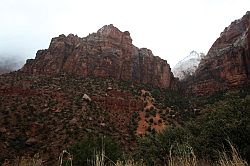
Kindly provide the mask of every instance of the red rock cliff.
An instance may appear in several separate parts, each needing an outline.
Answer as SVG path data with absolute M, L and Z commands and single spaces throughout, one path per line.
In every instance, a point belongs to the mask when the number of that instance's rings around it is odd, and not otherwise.
M 193 80 L 188 82 L 188 93 L 192 93 L 200 95 L 209 94 L 213 93 L 216 91 L 228 89 L 244 85 L 249 84 L 250 80 L 250 12 L 248 12 L 240 19 L 232 22 L 230 26 L 225 28 L 225 29 L 220 36 L 214 43 L 207 54 L 204 59 L 202 59 L 195 73 Z
M 21 71 L 31 74 L 56 74 L 62 72 L 72 73 L 85 76 L 112 77 L 118 79 L 132 81 L 138 83 L 151 84 L 151 85 L 163 88 L 176 88 L 176 82 L 171 71 L 169 64 L 164 60 L 152 54 L 151 50 L 145 48 L 139 49 L 132 44 L 132 40 L 128 31 L 122 32 L 111 24 L 103 27 L 96 32 L 98 33 L 93 33 L 83 38 L 81 38 L 75 35 L 71 34 L 67 36 L 63 35 L 52 39 L 49 48 L 45 50 L 39 50 L 36 55 L 35 59 L 28 60 Z

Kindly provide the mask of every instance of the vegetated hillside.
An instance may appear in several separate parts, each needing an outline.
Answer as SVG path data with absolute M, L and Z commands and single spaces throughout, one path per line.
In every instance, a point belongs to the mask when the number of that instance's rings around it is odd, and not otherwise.
M 94 152 L 94 148 L 86 145 L 92 142 L 85 141 L 108 137 L 120 145 L 122 152 L 138 161 L 142 159 L 149 164 L 156 163 L 161 164 L 167 161 L 161 158 L 168 156 L 170 147 L 189 145 L 193 148 L 195 153 L 199 159 L 218 159 L 218 152 L 224 151 L 220 147 L 228 147 L 227 138 L 240 150 L 240 154 L 246 159 L 249 153 L 249 126 L 249 92 L 249 88 L 227 92 L 221 92 L 209 97 L 185 97 L 174 91 L 130 82 L 120 81 L 110 78 L 82 77 L 74 75 L 62 74 L 51 76 L 38 75 L 33 77 L 21 72 L 14 72 L 0 76 L 0 117 L 0 134 L 1 162 L 7 159 L 11 162 L 16 157 L 39 154 L 45 165 L 55 165 L 61 152 L 66 149 L 75 156 L 79 156 L 79 148 L 83 148 L 90 157 Z M 74 162 L 78 163 L 81 158 L 76 157 Z M 171 154 L 178 155 L 176 150 Z M 109 155 L 114 154 L 109 151 Z M 76 144 L 82 142 L 84 144 Z
M 0 76 L 0 115 L 1 117 L 0 124 L 1 142 L 0 140 L 1 162 L 5 159 L 12 159 L 18 156 L 30 154 L 40 153 L 45 161 L 50 163 L 54 163 L 62 150 L 67 148 L 71 145 L 86 138 L 97 137 L 103 135 L 109 136 L 118 141 L 125 151 L 129 151 L 133 150 L 136 143 L 136 137 L 160 131 L 173 125 L 175 126 L 181 124 L 181 115 L 178 111 L 179 107 L 176 100 L 179 96 L 173 92 L 168 93 L 168 90 L 159 89 L 144 85 L 135 84 L 131 82 L 118 81 L 111 78 L 83 77 L 74 75 L 62 74 L 52 76 L 36 75 L 29 76 L 19 71 Z M 165 92 L 166 96 L 162 96 Z
M 177 77 L 181 80 L 182 80 L 189 76 L 193 75 L 197 68 L 201 60 L 205 55 L 206 54 L 200 53 L 195 52 L 197 51 L 192 51 L 191 53 L 182 60 L 177 63 L 174 67 L 172 71 L 175 77 Z
M 225 165 L 229 163 L 236 165 L 248 165 L 241 158 L 241 157 L 249 163 L 250 161 L 250 145 L 249 141 L 250 135 L 250 90 L 249 86 L 241 89 L 229 90 L 231 91 L 218 92 L 211 96 L 195 97 L 190 99 L 190 102 L 195 106 L 193 110 L 196 116 L 184 122 L 183 126 L 171 127 L 169 128 L 162 133 L 154 136 L 145 137 L 140 139 L 136 155 L 139 159 L 143 158 L 148 165 L 160 164 L 173 162 L 177 158 L 180 164 L 173 164 L 176 165 L 186 165 L 192 163 L 191 165 L 224 165 L 218 160 L 225 159 L 225 154 L 229 158 Z M 231 145 L 237 149 L 232 153 Z M 242 156 L 238 157 L 237 152 Z M 192 161 L 197 161 L 194 163 L 190 162 Z M 204 162 L 205 160 L 209 162 Z
M 188 81 L 183 84 L 188 93 L 192 93 L 200 95 L 211 94 L 217 91 L 228 89 L 245 85 L 250 83 L 250 13 L 249 11 L 240 19 L 233 21 L 230 26 L 226 27 L 219 37 L 214 43 L 205 57 L 201 61 L 193 77 Z

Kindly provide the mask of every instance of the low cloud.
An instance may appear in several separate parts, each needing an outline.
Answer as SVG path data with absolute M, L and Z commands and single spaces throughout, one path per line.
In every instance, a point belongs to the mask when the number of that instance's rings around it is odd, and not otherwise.
M 17 70 L 21 68 L 24 64 L 25 62 L 24 58 L 23 58 L 16 56 L 1 56 L 0 54 L 1 59 L 0 60 L 0 73 L 3 73 Z

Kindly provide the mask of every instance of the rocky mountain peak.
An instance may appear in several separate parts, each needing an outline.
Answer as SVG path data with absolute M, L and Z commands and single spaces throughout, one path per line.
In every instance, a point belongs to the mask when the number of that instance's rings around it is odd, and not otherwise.
M 202 58 L 205 56 L 204 53 L 199 53 L 193 50 L 193 51 L 190 52 L 190 54 L 176 64 L 173 69 L 173 73 L 175 77 L 177 77 L 181 80 L 182 80 L 191 75 L 193 75 L 193 74 L 197 68 Z
M 106 25 L 101 28 L 97 31 L 97 35 L 101 37 L 108 38 L 115 40 L 119 42 L 127 43 L 131 43 L 132 45 L 132 38 L 130 37 L 130 33 L 127 31 L 123 32 L 121 31 L 116 27 L 112 24 L 108 25 Z
M 39 50 L 36 55 L 36 58 L 32 60 L 27 60 L 27 62 L 21 70 L 22 71 L 28 74 L 43 75 L 47 75 L 63 73 L 67 73 L 79 75 L 86 77 L 88 76 L 103 77 L 112 77 L 118 80 L 132 81 L 137 83 L 150 84 L 157 87 L 166 88 L 177 88 L 177 83 L 174 78 L 169 65 L 165 60 L 153 55 L 152 51 L 146 48 L 139 49 L 132 44 L 132 40 L 128 31 L 122 32 L 111 24 L 104 26 L 95 33 L 90 34 L 86 37 L 81 38 L 76 35 L 70 34 L 68 36 L 62 35 L 52 39 L 49 48 L 44 50 Z
M 245 35 L 247 30 L 249 29 L 250 16 L 250 12 L 247 12 L 242 18 L 234 21 L 227 27 L 224 30 L 220 35 L 220 36 L 215 43 L 216 44 L 224 43 L 231 44 L 233 43 L 231 42 L 237 42 L 233 44 L 238 44 L 239 46 L 239 42 L 236 41 L 243 38 L 244 38 Z M 242 37 L 239 37 L 240 36 Z
M 120 36 L 125 35 L 130 37 L 130 33 L 127 31 L 123 32 L 121 31 L 116 27 L 112 24 L 108 25 L 105 25 L 96 32 L 102 36 Z
M 234 21 L 227 27 L 223 31 L 220 36 L 213 44 L 208 53 L 201 61 L 195 73 L 194 78 L 188 83 L 190 84 L 188 90 L 190 92 L 201 95 L 214 93 L 216 91 L 228 89 L 245 85 L 250 83 L 250 12 L 247 12 L 242 18 Z

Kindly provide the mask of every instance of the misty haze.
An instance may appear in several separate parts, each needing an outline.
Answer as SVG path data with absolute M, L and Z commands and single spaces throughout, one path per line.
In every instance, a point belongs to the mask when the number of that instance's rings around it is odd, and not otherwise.
M 15 71 L 19 69 L 24 65 L 25 61 L 23 58 L 24 57 L 7 56 L 9 57 L 3 56 L 0 55 L 1 59 L 0 60 L 0 74 L 7 73 L 11 71 Z

